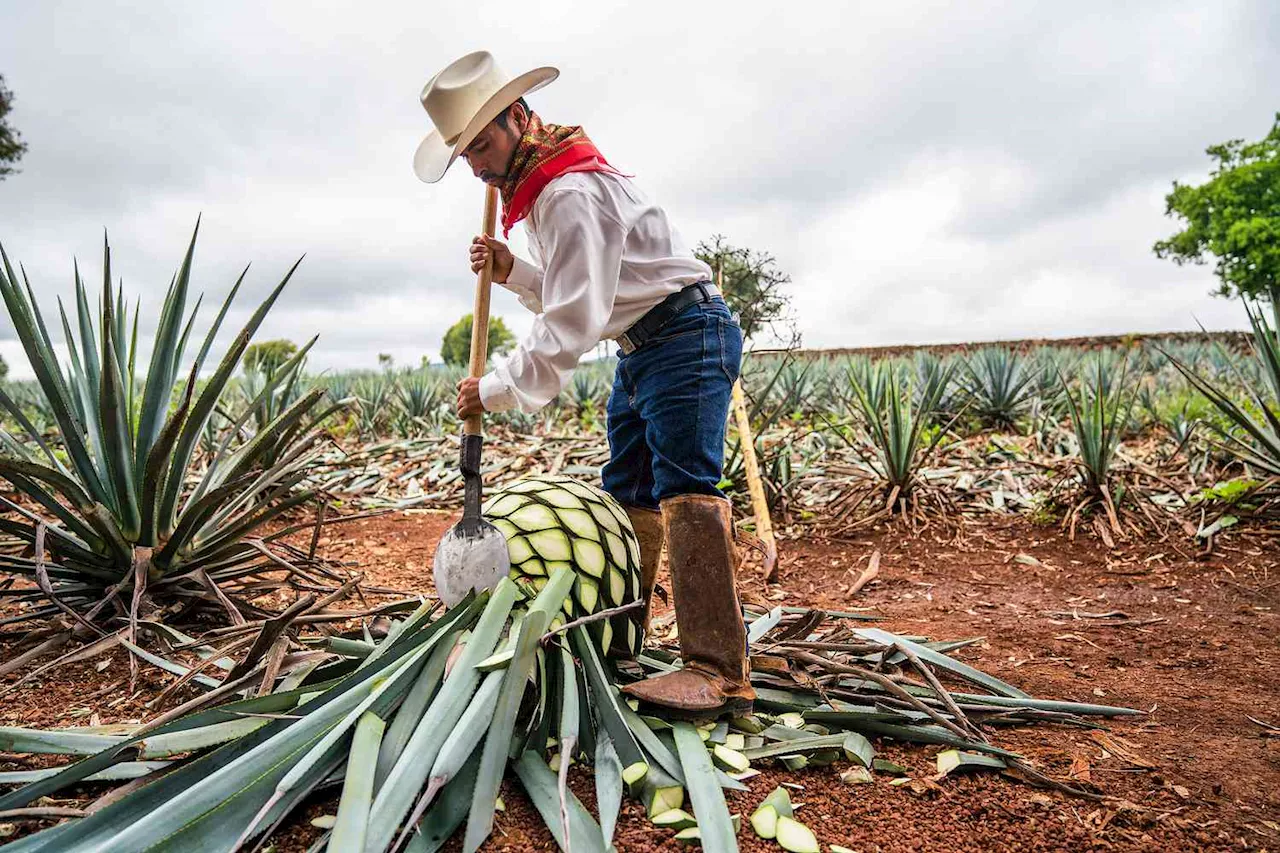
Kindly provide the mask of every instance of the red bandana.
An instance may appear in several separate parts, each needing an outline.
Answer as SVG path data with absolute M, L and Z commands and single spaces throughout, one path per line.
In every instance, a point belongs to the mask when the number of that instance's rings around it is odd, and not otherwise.
M 610 166 L 579 126 L 564 126 L 542 123 L 536 114 L 530 114 L 528 125 L 518 145 L 501 190 L 503 205 L 502 225 L 505 239 L 513 226 L 528 215 L 541 191 L 551 180 L 566 173 L 599 171 L 620 174 L 617 170 Z

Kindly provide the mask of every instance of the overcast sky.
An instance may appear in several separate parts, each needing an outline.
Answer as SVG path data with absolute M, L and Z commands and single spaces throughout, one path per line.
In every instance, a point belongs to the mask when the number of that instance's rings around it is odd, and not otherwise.
M 145 2 L 0 0 L 0 72 L 18 99 L 10 119 L 30 145 L 19 174 L 0 182 L 0 243 L 26 270 L 48 310 L 71 283 L 73 256 L 89 271 L 100 270 L 102 229 L 109 231 L 115 272 L 153 315 L 197 217 L 204 215 L 195 268 L 196 289 L 221 297 L 245 263 L 253 265 L 233 319 L 242 320 L 299 255 L 307 257 L 262 334 L 302 340 L 319 333 L 314 367 L 373 367 L 380 351 L 408 364 L 436 354 L 445 328 L 470 308 L 473 284 L 465 249 L 480 220 L 483 187 L 461 167 L 434 186 L 417 181 L 411 154 L 430 124 L 417 99 L 424 80 L 455 57 L 488 48 L 511 75 L 545 63 L 561 68 L 561 79 L 531 98 L 546 120 L 583 125 L 606 156 L 667 207 L 689 243 L 720 233 L 731 242 L 770 252 L 793 278 L 794 304 L 805 345 L 825 347 L 1150 331 L 1244 325 L 1239 304 L 1211 297 L 1212 271 L 1156 260 L 1149 247 L 1177 226 L 1162 214 L 1170 181 L 1203 179 L 1210 143 L 1264 135 L 1280 102 L 1280 4 L 1274 0 L 1047 2 L 554 2 Z M 0 319 L 0 351 L 21 376 L 25 362 L 7 320 Z M 493 309 L 520 333 L 530 316 L 504 291 Z

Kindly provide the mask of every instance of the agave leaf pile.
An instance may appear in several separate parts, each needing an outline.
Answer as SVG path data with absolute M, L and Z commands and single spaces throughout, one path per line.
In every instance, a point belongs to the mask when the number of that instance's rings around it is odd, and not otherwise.
M 244 274 L 235 283 L 187 367 L 186 356 L 200 304 L 188 309 L 195 233 L 166 294 L 144 371 L 136 305 L 131 320 L 122 289 L 113 289 L 110 248 L 104 243 L 102 294 L 95 307 L 76 269 L 74 311 L 59 305 L 59 318 L 70 361 L 64 370 L 30 282 L 17 274 L 1 250 L 0 292 L 56 426 L 56 440 L 48 441 L 26 418 L 20 405 L 0 389 L 0 405 L 21 427 L 16 434 L 0 429 L 0 474 L 39 511 L 3 501 L 16 516 L 0 519 L 0 529 L 26 543 L 23 552 L 0 555 L 0 569 L 36 578 L 41 590 L 8 590 L 8 594 L 51 598 L 86 622 L 135 608 L 142 593 L 185 595 L 190 602 L 211 596 L 209 586 L 246 577 L 246 563 L 263 555 L 245 536 L 313 496 L 296 488 L 311 468 L 320 437 L 322 389 L 307 391 L 244 439 L 240 427 L 276 393 L 281 377 L 291 377 L 311 343 L 260 388 L 257 397 L 205 460 L 197 453 L 206 427 L 248 344 L 292 276 L 296 263 L 253 313 L 205 380 L 202 374 Z M 261 613 L 248 599 L 239 601 L 242 612 Z M 123 607 L 106 609 L 118 597 Z
M 933 744 L 991 757 L 1035 781 L 1046 781 L 1020 756 L 989 741 L 996 727 L 1038 722 L 1096 726 L 1083 718 L 1139 714 L 1124 708 L 1037 699 L 947 654 L 977 640 L 934 642 L 869 627 L 862 615 L 789 608 L 750 614 L 749 632 L 758 700 L 754 716 L 698 726 L 622 700 L 619 682 L 681 666 L 673 649 L 651 645 L 628 667 L 603 657 L 586 626 L 568 623 L 560 605 L 572 592 L 573 570 L 556 569 L 538 592 L 511 579 L 440 614 L 426 604 L 393 626 L 381 642 L 336 638 L 330 660 L 262 697 L 235 700 L 150 728 L 120 731 L 0 729 L 0 749 L 87 756 L 61 768 L 0 782 L 32 781 L 0 798 L 0 810 L 18 809 L 82 783 L 130 780 L 123 795 L 80 817 L 22 838 L 4 849 L 17 853 L 127 849 L 210 852 L 261 848 L 303 800 L 315 791 L 337 791 L 332 827 L 312 850 L 433 852 L 460 831 L 465 851 L 477 850 L 493 832 L 498 785 L 506 768 L 513 772 L 562 850 L 608 851 L 624 794 L 639 800 L 656 826 L 699 840 L 706 851 L 736 851 L 737 820 L 728 809 L 754 806 L 762 792 L 751 793 L 756 764 L 775 763 L 791 769 L 847 761 L 870 772 L 895 771 L 875 758 L 874 739 Z M 592 765 L 598 809 L 593 815 L 564 784 L 570 762 Z M 966 684 L 964 692 L 942 686 L 943 678 Z

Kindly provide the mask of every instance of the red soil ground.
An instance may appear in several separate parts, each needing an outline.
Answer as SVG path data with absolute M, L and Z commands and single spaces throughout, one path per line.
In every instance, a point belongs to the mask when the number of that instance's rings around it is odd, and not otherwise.
M 890 630 L 942 639 L 983 635 L 986 641 L 956 653 L 963 659 L 1038 696 L 1123 705 L 1150 711 L 1149 717 L 1111 723 L 1106 734 L 1048 725 L 996 732 L 996 743 L 1021 751 L 1055 779 L 1085 778 L 1109 797 L 1103 803 L 1078 799 L 994 775 L 947 778 L 937 786 L 894 787 L 885 776 L 868 785 L 844 786 L 835 767 L 788 774 L 800 818 L 816 832 L 824 848 L 834 842 L 865 853 L 920 851 L 995 851 L 1280 850 L 1280 737 L 1248 717 L 1280 726 L 1280 571 L 1273 541 L 1239 533 L 1202 557 L 1186 541 L 1146 541 L 1108 549 L 1088 537 L 1071 542 L 1055 528 L 987 516 L 951 530 L 887 528 L 849 541 L 784 540 L 781 584 L 765 587 L 749 563 L 739 579 L 743 597 L 760 603 L 872 609 Z M 429 567 L 436 540 L 453 519 L 435 512 L 383 516 L 331 528 L 320 548 L 330 558 L 359 562 L 372 584 L 429 592 Z M 144 669 L 139 692 L 130 700 L 93 695 L 128 671 L 122 656 L 100 673 L 92 663 L 65 668 L 55 678 L 8 695 L 0 705 L 0 725 L 83 725 L 93 710 L 106 722 L 144 716 L 143 704 L 171 679 Z M 554 844 L 532 807 L 508 784 L 491 850 L 554 850 Z M 636 804 L 627 802 L 615 842 L 620 851 L 681 850 L 670 832 L 654 829 Z M 921 777 L 933 774 L 936 749 L 877 743 L 877 749 Z M 313 803 L 276 849 L 300 852 L 318 834 L 307 819 L 336 809 L 334 799 Z M 770 772 L 751 780 L 752 793 L 730 796 L 731 809 L 747 814 L 784 777 Z M 882 553 L 879 579 L 852 597 L 848 588 L 876 549 Z M 738 842 L 746 852 L 781 849 L 757 838 L 745 823 Z M 579 776 L 573 786 L 588 807 L 595 807 L 590 782 Z

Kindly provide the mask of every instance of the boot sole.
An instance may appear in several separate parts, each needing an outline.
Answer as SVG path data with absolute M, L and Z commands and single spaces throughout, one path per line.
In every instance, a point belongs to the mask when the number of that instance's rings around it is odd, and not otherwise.
M 710 722 L 728 718 L 749 716 L 753 711 L 753 701 L 749 699 L 731 698 L 720 705 L 710 709 L 693 709 L 679 708 L 651 703 L 643 704 L 660 710 L 664 718 L 690 722 Z

